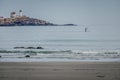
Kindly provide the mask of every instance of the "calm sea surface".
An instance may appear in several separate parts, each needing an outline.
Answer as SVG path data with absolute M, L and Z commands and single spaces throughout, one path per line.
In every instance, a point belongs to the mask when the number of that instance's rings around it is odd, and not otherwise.
M 100 26 L 25 26 L 19 27 L 15 26 L 17 27 L 0 27 L 0 56 L 1 56 L 0 60 L 1 62 L 8 61 L 120 61 L 120 38 L 119 29 L 116 28 L 118 27 Z M 40 46 L 44 48 L 45 49 L 14 49 L 14 47 L 38 47 Z M 25 55 L 30 55 L 30 58 L 25 58 Z M 87 28 L 87 32 L 85 32 L 85 27 Z

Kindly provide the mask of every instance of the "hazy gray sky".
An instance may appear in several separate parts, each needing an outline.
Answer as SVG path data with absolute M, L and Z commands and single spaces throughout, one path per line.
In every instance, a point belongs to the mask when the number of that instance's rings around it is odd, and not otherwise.
M 13 11 L 19 11 L 20 9 L 23 10 L 23 14 L 34 18 L 43 19 L 53 23 L 60 23 L 58 24 L 65 23 L 72 23 L 84 25 L 115 25 L 120 26 L 120 0 L 0 0 L 0 16 L 9 17 L 9 13 Z

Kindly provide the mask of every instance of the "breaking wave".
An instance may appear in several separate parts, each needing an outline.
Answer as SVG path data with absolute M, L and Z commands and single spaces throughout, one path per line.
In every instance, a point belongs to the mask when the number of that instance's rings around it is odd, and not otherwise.
M 65 50 L 49 50 L 51 51 L 47 50 L 46 51 L 42 50 L 41 51 L 39 50 L 40 51 L 32 50 L 23 50 L 25 51 L 19 50 L 0 50 L 0 54 L 1 58 L 25 58 L 25 55 L 29 55 L 31 59 L 32 58 L 40 58 L 38 59 L 43 58 L 54 59 L 52 58 L 57 59 L 77 59 L 75 60 L 79 59 L 77 60 L 84 59 L 84 60 L 87 59 L 100 60 L 102 58 L 103 60 L 103 58 L 105 59 L 110 58 L 114 58 L 112 59 L 119 58 L 120 60 L 120 51 L 79 51 Z

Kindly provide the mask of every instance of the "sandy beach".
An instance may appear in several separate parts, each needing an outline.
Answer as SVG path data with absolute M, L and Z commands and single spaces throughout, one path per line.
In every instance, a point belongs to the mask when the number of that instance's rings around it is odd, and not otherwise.
M 0 80 L 120 80 L 120 62 L 0 62 Z

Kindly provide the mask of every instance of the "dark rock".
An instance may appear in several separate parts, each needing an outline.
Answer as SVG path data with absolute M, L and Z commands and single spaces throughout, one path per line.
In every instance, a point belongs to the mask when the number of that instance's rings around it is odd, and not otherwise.
M 28 47 L 25 49 L 35 49 L 35 47 Z
M 30 55 L 25 55 L 25 57 L 30 57 Z
M 42 47 L 14 47 L 14 49 L 45 49 Z
M 14 49 L 24 49 L 26 47 L 14 47 Z
M 42 47 L 38 47 L 35 49 L 44 49 Z
M 75 24 L 65 24 L 62 26 L 78 26 Z
M 0 59 L 2 57 L 0 54 Z

